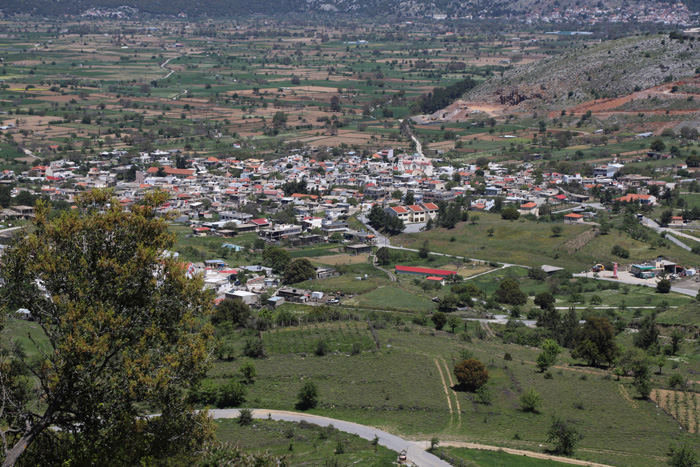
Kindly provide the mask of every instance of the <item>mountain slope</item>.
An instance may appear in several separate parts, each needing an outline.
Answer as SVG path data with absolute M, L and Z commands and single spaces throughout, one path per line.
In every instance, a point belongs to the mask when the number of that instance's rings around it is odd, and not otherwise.
M 628 94 L 634 91 L 695 74 L 696 67 L 700 64 L 700 45 L 692 41 L 671 40 L 667 35 L 654 35 L 607 41 L 593 46 L 585 47 L 564 55 L 551 57 L 507 71 L 503 76 L 495 76 L 465 95 L 466 100 L 485 102 L 509 106 L 541 106 L 547 108 L 561 108 L 594 98 L 615 97 Z
M 436 14 L 444 14 L 451 17 L 472 15 L 482 17 L 523 17 L 534 13 L 541 14 L 555 12 L 563 12 L 575 7 L 586 7 L 593 9 L 600 7 L 615 8 L 643 3 L 647 5 L 668 5 L 669 1 L 657 0 L 495 0 L 292 0 L 200 0 L 195 2 L 183 0 L 18 0 L 0 4 L 0 9 L 6 14 L 22 14 L 49 15 L 79 14 L 91 8 L 114 9 L 123 6 L 128 6 L 149 14 L 175 15 L 185 13 L 191 16 L 228 16 L 232 17 L 251 14 L 278 14 L 282 12 L 295 13 L 336 12 L 368 16 L 393 17 L 417 17 Z M 700 0 L 685 0 L 689 7 L 700 6 Z

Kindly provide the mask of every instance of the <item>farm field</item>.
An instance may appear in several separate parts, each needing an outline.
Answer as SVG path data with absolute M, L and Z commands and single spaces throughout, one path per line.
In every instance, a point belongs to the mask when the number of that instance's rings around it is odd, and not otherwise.
M 539 351 L 529 347 L 501 343 L 490 338 L 463 341 L 455 334 L 434 331 L 405 322 L 376 327 L 381 350 L 365 350 L 352 356 L 347 350 L 318 356 L 286 345 L 287 353 L 272 351 L 268 357 L 254 362 L 258 372 L 258 380 L 250 386 L 245 405 L 289 410 L 293 407 L 297 389 L 306 381 L 312 380 L 319 386 L 320 404 L 310 412 L 345 419 L 423 440 L 435 435 L 442 440 L 465 441 L 539 451 L 546 445 L 546 431 L 552 415 L 558 415 L 574 421 L 576 427 L 584 436 L 576 453 L 576 458 L 616 465 L 652 466 L 663 460 L 669 443 L 682 440 L 693 441 L 692 436 L 679 431 L 673 419 L 651 402 L 637 399 L 629 377 L 618 382 L 607 370 L 583 367 L 563 355 L 551 371 L 551 379 L 544 378 L 533 363 Z M 491 378 L 487 386 L 492 394 L 491 404 L 483 404 L 472 394 L 450 389 L 454 380 L 451 369 L 465 351 L 485 362 Z M 521 392 L 534 387 L 544 398 L 539 414 L 520 411 L 518 399 Z M 328 339 L 347 339 L 356 333 L 360 324 L 340 322 L 315 328 L 327 330 Z M 209 375 L 215 380 L 232 374 L 240 362 L 219 362 Z M 643 435 L 651 428 L 656 435 L 652 440 Z M 297 343 L 305 340 L 303 333 L 296 337 Z M 505 353 L 512 355 L 512 360 L 504 360 Z M 667 370 L 667 375 L 681 370 Z

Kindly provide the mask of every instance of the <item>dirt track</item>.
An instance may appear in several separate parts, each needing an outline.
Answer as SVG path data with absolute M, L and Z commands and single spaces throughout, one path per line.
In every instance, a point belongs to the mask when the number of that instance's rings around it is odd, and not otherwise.
M 510 454 L 534 458 L 552 460 L 558 462 L 574 465 L 596 467 L 610 467 L 609 465 L 576 459 L 568 458 L 530 451 L 509 448 L 493 446 L 467 442 L 453 442 L 448 441 L 440 443 L 440 446 L 455 447 L 493 451 L 501 451 Z

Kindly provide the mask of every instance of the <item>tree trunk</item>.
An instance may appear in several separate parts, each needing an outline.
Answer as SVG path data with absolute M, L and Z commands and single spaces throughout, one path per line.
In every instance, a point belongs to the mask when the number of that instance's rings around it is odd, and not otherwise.
M 34 440 L 44 429 L 50 425 L 50 421 L 48 417 L 45 416 L 34 426 L 6 453 L 6 457 L 1 467 L 14 467 L 20 457 Z

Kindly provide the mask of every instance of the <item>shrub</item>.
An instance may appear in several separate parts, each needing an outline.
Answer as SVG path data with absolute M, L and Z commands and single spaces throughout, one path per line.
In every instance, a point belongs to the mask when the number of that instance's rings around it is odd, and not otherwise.
M 244 362 L 239 369 L 244 382 L 247 384 L 253 384 L 257 375 L 257 371 L 254 364 L 251 362 Z
M 657 283 L 657 292 L 660 293 L 665 294 L 670 292 L 671 290 L 671 281 L 667 279 L 663 279 Z
M 209 380 L 203 380 L 196 392 L 194 397 L 198 402 L 206 404 L 212 404 L 216 403 L 218 398 L 219 390 L 218 386 L 213 381 Z
M 678 374 L 673 374 L 675 375 L 670 376 L 668 380 L 668 383 L 671 388 L 677 389 L 681 389 L 685 387 L 686 385 L 686 381 L 682 375 Z
M 252 358 L 261 358 L 265 356 L 264 345 L 262 339 L 256 338 L 246 340 L 243 351 L 243 355 Z
M 553 418 L 552 423 L 548 431 L 548 442 L 553 442 L 554 446 L 553 453 L 561 455 L 571 456 L 578 441 L 582 439 L 582 435 L 571 425 L 571 423 L 559 418 Z
M 239 381 L 230 381 L 219 387 L 216 405 L 221 408 L 226 407 L 235 407 L 241 405 L 245 400 L 246 391 L 244 386 Z
M 324 356 L 329 351 L 328 347 L 328 343 L 324 340 L 322 339 L 318 341 L 317 342 L 315 352 L 316 357 L 317 356 Z
M 247 426 L 252 424 L 253 420 L 252 411 L 249 409 L 241 409 L 239 413 L 239 417 L 237 419 L 238 424 L 242 426 Z
M 510 353 L 508 352 L 507 351 L 504 355 L 504 360 L 508 361 L 512 361 L 512 357 Z
M 488 372 L 483 364 L 477 360 L 472 358 L 470 359 L 464 360 L 457 364 L 454 369 L 454 372 L 460 386 L 470 391 L 475 391 L 487 383 L 489 378 Z
M 436 330 L 442 330 L 442 329 L 447 322 L 447 318 L 444 312 L 437 312 L 432 315 L 431 320 L 433 321 Z
M 318 389 L 315 383 L 311 382 L 306 382 L 299 392 L 296 407 L 299 410 L 306 410 L 317 407 L 318 402 Z
M 542 403 L 542 396 L 533 388 L 529 388 L 521 395 L 520 400 L 521 410 L 528 412 L 538 413 L 540 407 Z

